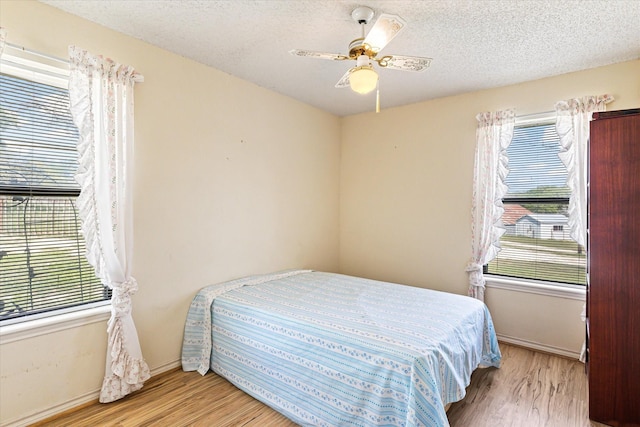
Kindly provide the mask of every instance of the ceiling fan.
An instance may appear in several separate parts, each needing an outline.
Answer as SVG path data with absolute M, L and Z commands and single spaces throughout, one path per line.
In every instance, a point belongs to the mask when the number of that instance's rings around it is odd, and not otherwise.
M 359 7 L 353 10 L 351 16 L 361 27 L 361 37 L 354 40 L 349 44 L 349 55 L 326 53 L 295 49 L 288 52 L 295 56 L 342 61 L 343 60 L 356 60 L 356 65 L 348 70 L 334 86 L 338 88 L 350 87 L 354 91 L 361 94 L 369 93 L 378 87 L 378 75 L 372 64 L 377 63 L 379 67 L 398 70 L 419 72 L 424 71 L 430 66 L 432 58 L 396 55 L 386 55 L 378 57 L 379 52 L 405 28 L 406 22 L 397 15 L 382 13 L 378 18 L 365 38 L 365 26 L 374 18 L 374 11 L 368 7 Z M 377 112 L 379 109 L 379 97 L 377 103 Z

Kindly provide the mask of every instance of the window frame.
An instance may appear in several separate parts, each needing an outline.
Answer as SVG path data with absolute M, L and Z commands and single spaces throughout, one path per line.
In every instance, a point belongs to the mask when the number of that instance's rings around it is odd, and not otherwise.
M 28 319 L 18 323 L 4 324 L 0 324 L 0 345 L 1 345 L 33 338 L 83 326 L 99 322 L 106 322 L 109 318 L 111 314 L 111 303 L 108 299 L 100 302 L 83 305 L 81 309 L 62 313 L 63 310 L 51 311 L 47 313 L 56 313 L 45 317 L 34 318 L 38 315 L 22 317 Z
M 488 272 L 488 264 L 483 265 L 483 273 L 487 287 L 551 296 L 573 299 L 585 300 L 586 292 L 586 285 L 572 283 L 551 281 L 540 279 L 533 279 L 521 277 L 500 275 Z M 532 114 L 515 117 L 514 127 L 539 126 L 556 124 L 557 119 L 555 110 L 546 112 Z M 553 197 L 551 198 L 536 198 L 536 203 L 569 203 L 569 197 Z M 515 203 L 517 204 L 531 202 L 530 198 L 510 197 L 503 197 L 503 203 Z
M 111 298 L 103 300 L 86 302 L 70 306 L 65 306 L 0 320 L 0 344 L 92 323 L 108 319 L 110 310 Z M 67 90 L 70 72 L 67 61 L 7 45 L 0 59 L 0 72 L 8 75 L 42 84 L 53 86 Z M 26 195 L 39 197 L 71 197 L 77 199 L 80 193 L 80 188 L 30 187 L 4 186 L 0 184 L 0 190 L 6 195 Z

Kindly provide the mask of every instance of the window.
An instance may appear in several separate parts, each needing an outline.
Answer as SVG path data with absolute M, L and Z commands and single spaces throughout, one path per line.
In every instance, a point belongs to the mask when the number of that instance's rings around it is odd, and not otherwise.
M 510 171 L 506 180 L 508 191 L 503 200 L 505 210 L 502 219 L 505 232 L 500 242 L 502 248 L 497 257 L 485 266 L 485 273 L 503 276 L 563 283 L 584 285 L 586 281 L 586 251 L 570 237 L 567 214 L 570 191 L 566 184 L 567 170 L 558 156 L 560 149 L 559 138 L 555 129 L 555 116 L 539 118 L 526 122 L 517 120 L 512 142 L 507 150 Z
M 84 308 L 85 304 L 108 300 L 111 292 L 102 285 L 85 258 L 85 246 L 75 202 L 81 190 L 73 177 L 77 168 L 76 146 L 78 134 L 71 117 L 68 104 L 67 78 L 61 70 L 19 57 L 8 56 L 4 54 L 0 70 L 0 321 L 5 324 L 33 318 L 36 314 L 50 314 L 54 311 Z

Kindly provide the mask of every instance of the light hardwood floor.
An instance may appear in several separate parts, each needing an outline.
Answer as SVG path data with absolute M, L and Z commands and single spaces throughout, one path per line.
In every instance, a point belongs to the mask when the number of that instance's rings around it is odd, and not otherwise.
M 501 369 L 480 369 L 474 372 L 466 397 L 449 408 L 448 415 L 452 427 L 592 427 L 604 425 L 590 422 L 587 415 L 587 383 L 583 364 L 576 361 L 501 343 L 503 357 Z M 158 426 L 196 426 L 219 427 L 231 426 L 256 427 L 287 427 L 296 425 L 281 415 L 247 395 L 220 377 L 210 372 L 204 377 L 195 372 L 174 370 L 149 380 L 141 390 L 119 401 L 108 404 L 91 404 L 37 424 L 37 426 L 112 426 L 125 427 Z

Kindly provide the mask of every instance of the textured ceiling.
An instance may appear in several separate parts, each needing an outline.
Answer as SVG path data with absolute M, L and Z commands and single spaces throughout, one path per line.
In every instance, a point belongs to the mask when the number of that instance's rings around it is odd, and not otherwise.
M 383 69 L 379 71 L 382 108 L 409 104 L 429 99 L 511 84 L 640 58 L 640 0 L 464 0 L 364 1 L 276 0 L 253 1 L 243 0 L 222 1 L 206 0 L 40 0 L 45 3 L 270 89 L 340 116 L 374 110 L 375 94 L 359 95 L 347 89 L 333 87 L 353 62 L 294 57 L 288 53 L 292 48 L 333 53 L 348 53 L 348 44 L 360 34 L 359 26 L 350 18 L 351 10 L 360 5 L 370 6 L 378 14 L 384 12 L 400 15 L 407 23 L 405 29 L 381 53 L 420 56 L 434 58 L 430 68 L 421 73 Z

